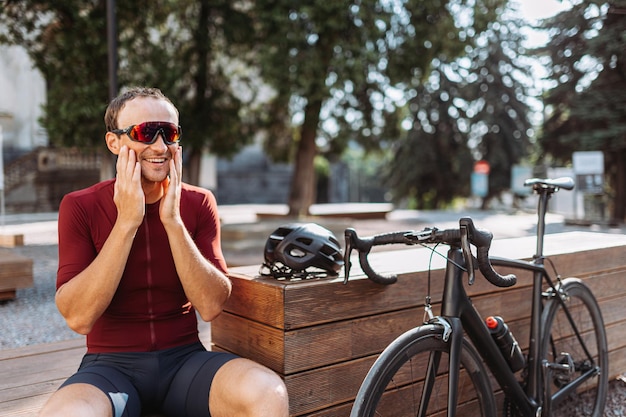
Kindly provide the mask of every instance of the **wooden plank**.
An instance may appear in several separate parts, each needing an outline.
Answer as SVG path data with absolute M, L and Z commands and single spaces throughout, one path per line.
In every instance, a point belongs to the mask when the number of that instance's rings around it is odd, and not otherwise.
M 284 283 L 273 279 L 257 279 L 252 275 L 245 275 L 239 272 L 235 272 L 231 270 L 229 276 L 233 284 L 233 293 L 224 307 L 224 311 L 232 312 L 236 314 L 245 313 L 245 316 L 253 320 L 278 328 L 284 328 L 284 310 L 278 306 L 283 306 L 283 299 Z
M 252 327 L 245 317 L 222 315 L 229 318 L 231 324 L 223 328 L 219 318 L 214 323 L 213 343 L 231 351 L 239 352 L 246 357 L 257 358 L 267 366 L 284 375 L 328 365 L 378 352 L 399 334 L 418 324 L 423 316 L 422 305 L 401 310 L 303 328 L 302 329 L 286 330 L 283 343 L 276 343 L 282 336 L 272 328 L 265 328 L 256 322 Z M 503 291 L 497 291 L 474 297 L 473 302 L 477 309 L 485 315 L 496 314 L 503 316 L 523 348 L 527 348 L 529 336 L 528 328 L 531 303 L 529 286 L 516 287 Z M 622 270 L 615 270 L 597 277 L 589 277 L 584 280 L 592 287 L 602 288 L 601 294 L 623 291 L 621 282 Z M 621 315 L 623 300 L 614 299 L 603 305 L 602 308 Z M 324 300 L 334 295 L 325 295 L 322 290 L 315 294 L 318 304 L 326 305 Z M 367 294 L 358 294 L 356 298 L 371 301 L 372 297 Z M 608 325 L 613 317 L 605 313 L 605 320 Z M 434 304 L 435 315 L 439 310 L 439 304 Z M 522 283 L 531 281 L 529 277 L 521 280 Z M 249 333 L 251 328 L 258 329 L 254 334 Z M 255 342 L 249 344 L 248 338 Z M 265 338 L 276 341 L 271 343 Z
M 9 249 L 0 248 L 0 293 L 3 294 L 1 299 L 10 299 L 15 298 L 15 290 L 18 289 L 33 287 L 33 260 L 17 253 Z
M 29 346 L 21 348 L 4 350 L 0 350 L 0 366 L 3 376 L 0 382 L 0 414 L 7 417 L 20 416 L 36 416 L 39 410 L 51 394 L 59 387 L 62 382 L 76 370 L 85 351 L 84 338 L 61 342 Z
M 3 377 L 0 383 L 0 401 L 5 400 L 2 396 L 5 389 L 12 387 L 27 385 L 33 383 L 67 377 L 76 370 L 85 351 L 85 347 L 76 347 L 71 349 L 54 351 L 37 355 L 24 356 L 0 362 L 3 370 Z
M 285 381 L 290 399 L 290 415 L 297 416 L 351 400 L 355 397 L 361 383 L 376 357 L 367 357 L 323 368 L 315 371 L 305 372 L 286 377 Z
M 52 392 L 44 395 L 35 395 L 25 398 L 0 403 L 0 414 L 4 417 L 36 417 L 43 406 L 51 394 Z
M 0 234 L 0 246 L 10 248 L 18 246 L 24 246 L 24 234 Z
M 279 373 L 285 373 L 284 364 L 284 333 L 278 329 L 244 318 L 225 312 L 214 319 L 211 326 L 212 330 L 211 339 L 212 337 L 213 350 L 225 350 L 235 352 L 239 355 L 257 361 Z
M 425 293 L 428 265 L 432 266 L 433 299 L 439 299 L 441 286 L 441 271 L 446 262 L 438 256 L 431 258 L 429 249 L 410 248 L 402 250 L 372 253 L 371 262 L 374 269 L 382 273 L 399 273 L 401 278 L 393 286 L 382 286 L 369 282 L 360 270 L 355 259 L 350 284 L 344 287 L 342 277 L 293 282 L 281 281 L 266 277 L 247 276 L 242 280 L 241 273 L 257 274 L 256 266 L 253 272 L 250 267 L 233 269 L 233 293 L 225 310 L 282 329 L 291 330 L 339 320 L 355 318 L 392 310 L 414 307 L 423 301 L 418 295 Z M 562 275 L 582 274 L 621 266 L 623 248 L 619 245 L 626 245 L 626 236 L 576 232 L 546 236 L 546 243 L 563 252 L 552 257 L 553 262 L 560 267 Z M 493 242 L 493 252 L 497 255 L 508 254 L 531 257 L 534 250 L 534 239 L 516 238 Z M 478 278 L 475 286 L 467 291 L 472 295 L 483 292 L 493 292 L 494 287 Z M 280 317 L 276 310 L 277 304 L 284 307 L 284 317 Z M 580 252 L 591 251 L 583 257 Z
M 33 345 L 26 346 L 18 348 L 0 350 L 0 361 L 17 358 L 35 355 L 44 354 L 61 350 L 66 350 L 85 346 L 85 341 L 84 337 L 64 341 Z
M 624 374 L 624 370 L 626 369 L 626 346 L 615 350 L 610 351 L 609 356 L 609 380 L 613 379 L 619 376 Z M 624 329 L 621 330 L 624 331 Z

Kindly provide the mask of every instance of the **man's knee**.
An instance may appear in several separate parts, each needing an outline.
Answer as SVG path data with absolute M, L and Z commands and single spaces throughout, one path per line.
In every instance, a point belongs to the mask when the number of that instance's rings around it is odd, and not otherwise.
M 73 384 L 64 387 L 55 392 L 49 399 L 39 413 L 39 417 L 112 417 L 112 409 L 109 398 L 100 390 L 88 384 Z
M 278 375 L 269 369 L 251 361 L 243 359 L 238 359 L 228 363 L 216 375 L 211 388 L 211 397 L 210 401 L 211 413 L 214 417 L 219 417 L 223 410 L 229 409 L 229 413 L 236 409 L 238 411 L 232 415 L 263 417 L 267 416 L 278 417 L 287 417 L 289 413 L 288 394 L 284 383 Z

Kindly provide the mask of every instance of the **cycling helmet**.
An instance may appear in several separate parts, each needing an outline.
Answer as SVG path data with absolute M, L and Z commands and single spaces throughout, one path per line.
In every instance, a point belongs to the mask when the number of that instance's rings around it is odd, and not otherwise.
M 337 275 L 344 263 L 339 242 L 331 231 L 315 223 L 294 223 L 281 226 L 270 234 L 265 246 L 264 255 L 265 261 L 261 268 L 261 275 L 271 275 L 276 278 L 309 278 L 317 276 Z

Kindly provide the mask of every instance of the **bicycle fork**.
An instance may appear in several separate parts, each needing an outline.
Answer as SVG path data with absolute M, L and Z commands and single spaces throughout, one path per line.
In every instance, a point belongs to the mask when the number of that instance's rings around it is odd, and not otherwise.
M 458 397 L 458 385 L 460 370 L 461 353 L 463 336 L 463 330 L 461 322 L 459 318 L 453 317 L 445 319 L 437 316 L 436 320 L 447 329 L 444 332 L 444 343 L 449 341 L 450 347 L 448 369 L 448 386 L 447 409 L 447 417 L 455 417 Z M 417 416 L 421 417 L 425 417 L 437 375 L 441 358 L 442 352 L 431 352 L 429 358 L 420 405 Z

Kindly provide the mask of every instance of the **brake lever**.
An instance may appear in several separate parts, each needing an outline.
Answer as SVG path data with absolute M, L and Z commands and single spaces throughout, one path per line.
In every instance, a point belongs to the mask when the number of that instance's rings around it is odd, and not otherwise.
M 474 258 L 471 251 L 469 235 L 470 234 L 470 230 L 468 219 L 464 218 L 460 220 L 460 226 L 461 248 L 466 262 L 466 266 L 468 274 L 468 285 L 473 285 L 475 280 Z
M 345 245 L 344 256 L 344 285 L 348 283 L 349 275 L 351 267 L 351 263 L 350 259 L 351 257 L 351 253 L 353 249 L 353 229 L 346 229 L 344 232 Z

